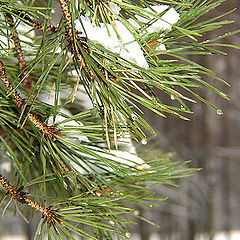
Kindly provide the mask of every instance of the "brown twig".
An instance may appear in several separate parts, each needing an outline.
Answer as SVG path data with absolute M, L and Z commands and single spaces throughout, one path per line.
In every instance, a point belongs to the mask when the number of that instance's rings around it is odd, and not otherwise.
M 10 13 L 6 13 L 6 15 L 7 21 L 10 27 L 12 32 L 12 36 L 14 43 L 16 55 L 21 73 L 21 78 L 24 79 L 23 84 L 28 94 L 32 91 L 31 80 L 29 74 L 27 73 L 26 66 L 26 62 L 24 58 L 23 52 L 21 47 L 20 40 L 18 36 L 18 33 L 15 27 L 14 28 L 14 24 L 12 16 Z
M 21 188 L 17 189 L 10 184 L 0 173 L 0 182 L 3 187 L 12 195 L 13 199 L 14 199 L 23 204 L 26 204 L 25 197 L 26 193 L 21 191 Z
M 24 100 L 20 97 L 19 93 L 15 90 L 13 90 L 13 88 L 11 84 L 7 78 L 5 68 L 1 60 L 0 61 L 0 77 L 4 84 L 7 88 L 8 92 L 11 92 L 11 96 L 15 99 L 17 107 L 21 112 L 24 110 L 25 104 Z M 56 140 L 56 135 L 59 135 L 60 137 L 59 129 L 58 129 L 53 126 L 48 126 L 48 125 L 41 122 L 40 119 L 31 113 L 29 113 L 28 116 L 29 120 L 45 135 L 50 139 L 52 140 Z
M 94 71 L 94 73 L 87 64 L 85 59 L 83 55 L 79 50 L 75 44 L 74 41 L 74 34 L 76 39 L 81 45 L 84 51 L 87 52 L 88 50 L 88 46 L 87 48 L 86 43 L 84 43 L 78 35 L 78 31 L 76 31 L 74 32 L 72 22 L 71 12 L 70 11 L 66 0 L 59 0 L 60 3 L 63 11 L 66 22 L 67 27 L 68 41 L 70 42 L 70 46 L 73 53 L 78 60 L 81 61 L 81 64 L 85 70 L 92 78 L 92 79 L 96 79 L 96 76 L 98 79 L 102 79 L 100 75 Z M 102 75 L 106 78 L 106 74 L 105 72 L 106 68 L 101 67 L 103 66 L 98 65 L 98 68 Z M 115 81 L 116 79 L 116 77 L 111 74 L 111 73 L 107 71 L 108 77 L 110 80 Z
M 44 29 L 44 25 L 31 18 L 31 17 L 24 12 L 22 11 L 17 10 L 13 10 L 13 12 L 16 16 L 17 15 L 24 20 L 24 22 L 32 27 L 41 31 L 43 31 Z M 55 33 L 57 31 L 55 26 L 51 25 L 47 25 L 45 31 Z
M 73 29 L 71 13 L 70 11 L 66 0 L 59 0 L 60 3 L 63 11 L 66 22 L 68 38 L 71 45 L 71 46 L 73 53 L 75 53 L 78 59 L 80 60 L 81 56 L 80 58 L 81 55 L 78 50 L 75 46 L 74 41 L 74 33 Z
M 29 206 L 42 214 L 42 216 L 46 222 L 47 221 L 50 225 L 54 225 L 57 222 L 62 223 L 60 219 L 60 217 L 56 212 L 56 210 L 52 210 L 51 207 L 46 207 L 36 202 L 35 202 L 27 197 L 26 198 L 27 193 L 23 192 L 22 189 L 24 187 L 19 187 L 21 188 L 17 189 L 12 185 L 0 174 L 0 184 L 10 193 L 13 198 L 22 204 L 25 204 Z

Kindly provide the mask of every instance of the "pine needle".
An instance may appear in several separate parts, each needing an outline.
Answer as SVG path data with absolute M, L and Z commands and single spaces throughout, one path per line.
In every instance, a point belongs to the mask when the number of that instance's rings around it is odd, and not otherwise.
M 99 5 L 98 2 L 94 11 L 94 15 L 92 19 L 92 24 L 91 22 L 92 26 L 94 26 L 96 18 Z
M 75 97 L 77 92 L 80 80 L 81 70 L 83 66 L 83 61 L 81 61 L 81 63 L 78 75 L 77 74 L 77 79 L 73 94 L 72 98 L 72 102 L 71 100 L 72 104 L 75 100 Z
M 72 54 L 69 58 L 65 65 L 64 66 L 62 70 L 62 73 L 64 71 L 69 64 L 73 58 L 74 56 L 74 54 Z
M 130 80 L 129 81 L 133 84 L 131 85 L 135 86 L 135 88 L 150 100 L 155 103 L 155 104 L 159 106 L 166 111 L 170 113 L 172 113 L 172 111 L 164 107 L 151 97 L 137 85 L 134 81 Z
M 164 107 L 155 100 L 144 91 L 132 80 L 129 79 L 129 80 L 136 89 L 140 92 L 146 97 L 160 107 L 166 111 L 170 113 L 172 113 L 172 111 Z M 128 77 L 126 73 L 124 73 L 122 74 L 126 77 Z
M 56 83 L 57 82 L 54 82 L 48 97 L 48 100 L 50 100 L 55 87 Z
M 117 30 L 115 19 L 113 13 L 111 13 L 112 23 L 115 29 Z M 108 1 L 108 3 L 110 10 L 112 10 L 112 6 L 110 1 Z
M 118 150 L 117 136 L 117 132 L 115 122 L 114 115 L 114 111 L 112 103 L 110 96 L 109 97 L 109 103 L 110 109 L 112 120 L 114 135 L 114 137 L 115 149 Z M 109 80 L 108 77 L 108 73 L 106 69 L 104 69 L 105 73 L 105 76 L 107 81 Z M 107 59 L 103 58 L 103 65 L 106 66 L 106 60 Z M 108 92 L 110 92 L 109 88 L 108 87 Z
M 107 115 L 107 109 L 105 105 L 104 106 L 104 114 L 105 128 L 106 140 L 109 153 L 110 151 L 110 142 L 108 130 L 108 126 Z
M 110 98 L 109 96 L 109 102 L 111 113 L 113 126 L 114 136 L 115 149 L 118 150 L 118 146 L 117 133 L 115 122 L 114 115 L 114 111 L 111 99 Z

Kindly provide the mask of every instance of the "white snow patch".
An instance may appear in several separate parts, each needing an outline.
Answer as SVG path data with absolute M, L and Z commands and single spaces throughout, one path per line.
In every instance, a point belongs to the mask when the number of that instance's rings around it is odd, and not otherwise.
M 150 168 L 150 165 L 146 164 L 146 162 L 142 159 L 136 155 L 125 151 L 113 150 L 111 150 L 110 154 L 106 151 L 105 153 L 96 151 L 95 153 L 99 155 L 101 157 L 112 161 L 110 162 L 115 165 L 120 164 L 124 167 L 126 168 L 131 167 L 133 167 L 140 171 L 142 171 L 146 170 Z M 111 172 L 115 171 L 113 169 L 105 165 L 104 164 L 103 169 L 97 169 L 97 172 L 104 172 L 106 171 Z M 104 168 L 105 170 L 105 171 L 103 170 Z
M 172 24 L 175 24 L 180 19 L 180 15 L 178 14 L 174 8 L 171 8 L 162 16 L 148 27 L 147 26 L 146 30 L 148 34 L 151 33 L 163 31 L 170 31 L 172 28 Z M 145 15 L 146 13 L 147 18 L 137 15 L 134 16 L 141 22 L 146 23 L 147 23 L 155 18 L 155 14 L 159 15 L 162 12 L 166 10 L 169 6 L 167 5 L 155 5 L 157 6 L 153 6 L 150 8 L 144 8 L 146 11 Z
M 10 172 L 11 166 L 11 165 L 10 161 L 4 161 L 4 162 L 0 164 L 0 167 L 1 171 Z
M 134 167 L 140 171 L 148 170 L 150 167 L 146 162 L 135 154 L 134 155 L 135 151 L 132 145 L 129 150 L 134 153 L 126 152 L 127 151 L 111 150 L 110 154 L 107 150 L 104 152 L 100 152 L 98 148 L 94 147 L 88 147 L 89 149 L 99 156 L 108 160 L 114 165 L 120 164 L 124 167 Z M 101 161 L 90 155 L 85 154 L 81 153 L 81 155 L 89 158 L 95 161 L 100 163 L 102 167 L 102 168 L 97 167 L 96 164 L 90 164 L 92 163 L 85 164 L 82 160 L 76 159 L 79 163 L 79 165 L 66 156 L 66 160 L 67 158 L 71 164 L 79 173 L 84 174 L 94 171 L 91 169 L 93 169 L 97 172 L 113 172 L 112 168 L 106 164 L 102 164 L 98 161 Z M 84 126 L 81 122 L 73 120 L 66 122 L 62 123 L 61 122 L 66 120 L 68 118 L 59 114 L 55 118 L 55 122 L 53 122 L 53 118 L 54 117 L 50 116 L 47 122 L 48 125 L 51 125 L 55 123 L 60 123 L 58 126 L 60 127 L 64 127 L 68 126 L 72 127 L 77 126 Z M 81 142 L 89 142 L 87 137 L 80 134 L 80 130 L 78 134 L 74 134 L 74 129 L 73 132 L 70 136 L 63 136 L 76 144 L 81 144 Z M 71 116 L 69 111 L 63 108 L 63 112 Z M 129 144 L 131 141 L 131 139 L 126 140 Z
M 231 231 L 229 232 L 219 232 L 215 234 L 214 233 L 213 240 L 239 240 L 240 238 L 240 231 Z
M 100 26 L 92 26 L 90 19 L 84 16 L 81 16 L 81 20 L 77 19 L 75 21 L 75 28 L 80 32 L 86 32 L 87 38 L 93 41 L 96 41 L 101 44 L 107 49 L 118 54 L 123 58 L 143 68 L 148 69 L 149 66 L 145 58 L 142 50 L 139 44 L 135 39 L 132 33 L 123 23 L 118 20 L 115 21 L 116 29 L 110 24 L 100 23 Z M 172 24 L 174 24 L 180 19 L 180 15 L 176 11 L 174 8 L 170 8 L 162 17 L 158 19 L 146 28 L 145 34 L 163 31 L 170 31 L 172 28 Z M 165 10 L 170 7 L 167 5 L 157 5 L 155 6 L 151 6 L 151 8 L 144 8 L 146 17 L 143 17 L 136 14 L 135 17 L 143 23 L 147 23 L 151 20 L 156 18 L 156 14 L 158 15 Z M 117 15 L 121 9 L 116 3 L 111 2 L 112 12 Z M 129 23 L 136 29 L 139 29 L 140 27 L 138 23 L 132 19 L 128 19 Z M 155 50 L 166 50 L 165 44 L 160 44 Z M 161 40 L 161 34 L 158 39 Z M 118 32 L 119 36 L 115 33 Z
M 111 156 L 110 157 L 108 153 L 107 155 L 101 153 L 100 155 L 103 157 L 107 157 L 116 162 L 132 167 L 137 167 L 137 168 L 142 170 L 147 169 L 151 168 L 150 167 L 145 161 L 136 155 L 128 152 L 124 151 L 111 150 L 111 154 L 114 154 Z
M 121 9 L 121 7 L 119 7 L 116 3 L 112 2 L 110 2 L 112 12 L 117 15 L 118 15 Z M 118 1 L 121 2 L 123 1 Z
M 68 118 L 63 116 L 59 114 L 55 116 L 55 122 L 53 122 L 53 116 L 50 116 L 48 120 L 47 124 L 51 126 L 51 125 L 59 123 L 58 127 L 65 127 L 67 126 L 72 127 L 83 126 L 83 124 L 79 121 L 72 120 L 62 123 L 60 123 L 64 121 Z M 70 138 L 73 139 L 75 139 L 74 143 L 79 143 L 83 141 L 88 142 L 89 142 L 88 138 L 86 136 L 78 134 L 71 134 Z M 63 110 L 64 114 L 68 114 L 70 118 L 72 116 L 70 112 L 68 110 L 64 109 Z M 68 138 L 67 135 L 66 138 Z M 80 131 L 79 132 L 80 134 Z
M 124 167 L 126 168 L 130 167 L 134 167 L 141 172 L 150 169 L 150 167 L 144 160 L 137 156 L 133 154 L 127 152 L 112 150 L 110 155 L 108 152 L 103 153 L 105 152 L 93 151 L 101 157 L 104 158 L 109 161 L 114 165 L 120 164 Z M 109 172 L 113 172 L 115 170 L 109 166 L 105 163 L 100 163 L 100 160 L 92 156 L 85 154 L 82 153 L 80 154 L 92 160 L 90 163 L 90 160 L 87 164 L 82 161 L 78 159 L 76 160 L 80 163 L 78 164 L 77 164 L 70 159 L 69 160 L 71 164 L 75 169 L 77 171 L 82 174 L 87 174 L 92 172 L 95 171 L 99 173 Z M 97 162 L 99 163 L 99 167 L 97 166 Z M 93 163 L 96 162 L 95 164 Z
M 0 239 L 3 240 L 26 240 L 26 237 L 23 235 L 3 235 L 3 237 L 2 235 Z
M 130 31 L 125 27 L 123 23 L 117 20 L 115 21 L 116 27 L 119 37 L 118 37 L 114 28 L 111 24 L 106 24 L 100 23 L 100 26 L 92 26 L 90 20 L 86 17 L 82 16 L 81 21 L 87 34 L 87 38 L 93 41 L 96 41 L 101 44 L 107 49 L 111 51 L 119 54 L 122 58 L 127 60 L 140 66 L 147 69 L 149 67 L 140 46 Z M 78 18 L 75 22 L 75 27 L 79 32 L 84 32 L 81 24 Z

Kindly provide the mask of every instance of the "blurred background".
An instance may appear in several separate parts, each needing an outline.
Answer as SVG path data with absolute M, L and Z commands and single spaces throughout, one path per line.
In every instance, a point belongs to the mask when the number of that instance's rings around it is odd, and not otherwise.
M 209 239 L 220 240 L 240 240 L 240 122 L 240 64 L 239 49 L 223 49 L 229 56 L 196 56 L 192 59 L 202 65 L 214 71 L 221 78 L 231 84 L 231 88 L 214 79 L 207 80 L 230 96 L 231 101 L 227 101 L 209 91 L 204 90 L 201 95 L 220 108 L 224 114 L 219 116 L 216 111 L 199 102 L 190 106 L 194 113 L 189 122 L 170 116 L 166 119 L 157 118 L 152 112 L 146 111 L 145 118 L 159 135 L 151 141 L 165 152 L 175 152 L 177 161 L 192 160 L 190 167 L 202 168 L 202 170 L 184 179 L 179 180 L 179 188 L 161 185 L 155 188 L 159 195 L 170 197 L 167 201 L 161 203 L 159 207 L 150 209 L 139 208 L 140 215 L 157 223 L 161 228 L 156 228 L 140 220 L 133 230 L 131 240 L 205 240 Z M 7 218 L 8 212 L 4 218 L 0 218 L 0 240 L 12 239 L 13 240 L 21 239 L 29 240 L 34 238 L 31 234 L 35 232 L 36 226 L 24 222 L 20 216 L 12 217 L 12 212 Z M 225 26 L 209 34 L 207 38 L 211 39 L 225 32 L 232 31 L 240 28 L 240 0 L 228 0 L 211 13 L 211 17 L 220 15 L 235 8 L 237 10 L 225 17 L 229 20 L 234 20 L 235 24 Z M 224 40 L 224 43 L 234 44 L 240 46 L 240 33 Z M 165 98 L 165 102 L 174 100 Z
M 180 188 L 171 188 L 164 186 L 160 186 L 157 190 L 160 194 L 164 194 L 170 198 L 166 201 L 156 210 L 154 207 L 151 212 L 142 210 L 142 215 L 149 218 L 150 217 L 160 225 L 159 231 L 140 221 L 138 228 L 139 234 L 137 239 L 147 240 L 168 239 L 191 240 L 195 239 L 240 240 L 240 134 L 240 59 L 239 55 L 240 51 L 235 49 L 220 49 L 226 52 L 229 56 L 196 56 L 192 59 L 202 65 L 212 70 L 221 78 L 227 81 L 231 86 L 229 87 L 213 79 L 208 79 L 208 82 L 213 84 L 229 95 L 231 100 L 227 101 L 205 89 L 200 94 L 217 106 L 223 111 L 224 115 L 218 115 L 215 110 L 201 103 L 193 104 L 191 108 L 194 114 L 190 117 L 191 121 L 187 122 L 171 116 L 166 119 L 162 119 L 157 117 L 150 111 L 145 114 L 146 119 L 158 134 L 154 140 L 162 150 L 169 152 L 176 152 L 176 160 L 192 160 L 190 166 L 203 169 L 193 175 L 179 181 Z M 226 19 L 235 21 L 235 24 L 221 28 L 208 35 L 209 40 L 225 32 L 236 30 L 240 27 L 240 0 L 228 0 L 221 6 L 211 13 L 211 17 L 215 15 L 217 16 L 236 8 L 236 11 L 226 16 Z M 240 46 L 240 34 L 227 38 L 224 42 Z M 166 101 L 173 101 L 169 98 L 164 100 Z

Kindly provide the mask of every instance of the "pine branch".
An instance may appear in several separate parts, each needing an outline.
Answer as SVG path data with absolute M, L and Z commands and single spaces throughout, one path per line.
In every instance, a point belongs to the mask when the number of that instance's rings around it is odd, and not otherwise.
M 161 152 L 150 149 L 146 156 L 138 157 L 132 144 L 132 138 L 147 144 L 144 128 L 153 133 L 154 132 L 142 116 L 144 112 L 142 106 L 159 115 L 164 117 L 170 114 L 186 119 L 185 115 L 191 113 L 188 104 L 198 99 L 212 107 L 219 109 L 200 96 L 196 89 L 205 87 L 227 99 L 226 95 L 199 75 L 203 75 L 219 80 L 212 71 L 188 59 L 185 54 L 207 55 L 224 53 L 214 48 L 215 41 L 225 37 L 207 40 L 197 40 L 206 32 L 211 31 L 231 21 L 220 21 L 218 17 L 202 21 L 198 18 L 218 6 L 223 1 L 175 1 L 171 0 L 155 2 L 151 0 L 141 1 L 137 5 L 132 1 L 99 1 L 87 0 L 78 5 L 76 1 L 59 0 L 64 15 L 56 26 L 48 25 L 52 15 L 52 1 L 45 7 L 36 6 L 23 1 L 14 1 L 6 0 L 0 3 L 1 16 L 7 16 L 7 24 L 0 20 L 0 48 L 6 53 L 4 57 L 5 68 L 0 59 L 0 77 L 5 87 L 0 87 L 0 135 L 2 151 L 12 163 L 14 172 L 25 187 L 31 185 L 34 192 L 43 202 L 48 200 L 58 211 L 37 203 L 28 198 L 21 188 L 17 189 L 0 175 L 0 183 L 11 195 L 18 202 L 29 206 L 42 214 L 43 218 L 40 223 L 35 237 L 41 239 L 46 233 L 49 239 L 73 239 L 73 233 L 86 239 L 123 239 L 129 236 L 126 228 L 131 222 L 125 220 L 125 214 L 134 215 L 134 209 L 129 208 L 130 203 L 147 206 L 157 201 L 166 200 L 166 197 L 154 195 L 151 186 L 158 184 L 168 184 L 176 187 L 174 180 L 178 178 L 191 175 L 196 169 L 185 167 L 188 162 L 176 162 Z M 27 80 L 29 75 L 37 80 L 31 91 L 35 95 L 23 100 L 18 91 L 22 86 L 22 79 Z M 88 110 L 83 110 L 81 100 L 86 97 L 77 95 L 83 88 L 92 103 Z M 19 130 L 19 124 L 22 116 L 31 123 L 33 130 L 27 126 Z M 12 35 L 21 74 L 20 80 L 11 40 Z M 29 59 L 27 67 L 23 57 L 24 46 L 31 49 L 24 54 Z M 20 31 L 22 22 L 28 25 L 29 32 L 25 33 Z M 40 30 L 40 36 L 28 36 L 36 29 Z M 54 103 L 47 101 L 49 91 L 54 98 Z M 44 24 L 37 20 L 40 15 L 44 18 Z M 165 95 L 173 101 L 165 103 Z M 19 24 L 17 32 L 14 20 Z M 47 137 L 43 139 L 39 131 Z M 21 37 L 30 37 L 20 41 Z M 237 31 L 226 35 L 236 34 Z M 115 146 L 116 150 L 110 150 Z
M 51 210 L 51 207 L 46 207 L 36 202 L 35 202 L 27 197 L 25 196 L 28 194 L 22 191 L 23 187 L 21 187 L 18 189 L 17 189 L 12 185 L 0 174 L 0 182 L 3 187 L 11 194 L 13 198 L 22 204 L 25 204 L 29 206 L 42 214 L 42 216 L 46 222 L 47 221 L 53 227 L 56 222 L 61 223 L 60 217 L 56 212 L 55 210 Z
M 18 36 L 18 33 L 14 25 L 13 19 L 10 13 L 6 13 L 6 15 L 7 21 L 11 29 L 14 43 L 15 46 L 15 50 L 18 61 L 19 66 L 21 73 L 21 78 L 24 79 L 23 84 L 28 94 L 31 93 L 32 89 L 31 83 L 31 79 L 29 74 L 27 74 L 26 65 L 26 61 L 25 61 L 21 47 L 20 40 Z
M 88 48 L 87 44 L 84 43 L 84 39 L 78 36 L 78 32 L 76 29 L 75 32 L 72 23 L 72 15 L 69 9 L 68 4 L 66 0 L 59 0 L 60 3 L 63 11 L 66 22 L 67 28 L 68 40 L 70 43 L 71 48 L 73 53 L 77 59 L 78 60 L 79 60 L 81 64 L 80 69 L 83 67 L 89 74 L 92 78 L 93 80 L 97 78 L 97 79 L 101 79 L 101 73 L 104 77 L 105 78 L 110 79 L 114 81 L 116 80 L 116 77 L 115 77 L 105 69 L 98 65 L 98 69 L 100 72 L 100 74 L 93 70 L 89 68 L 89 67 L 84 57 L 84 55 L 75 43 L 75 39 L 76 39 L 78 44 L 83 48 L 84 52 L 88 54 Z
M 57 129 L 53 126 L 48 126 L 48 125 L 41 122 L 38 117 L 34 115 L 31 113 L 29 113 L 27 117 L 28 117 L 35 127 L 39 129 L 43 134 L 44 135 L 46 135 L 49 139 L 56 140 L 56 135 L 60 135 L 59 130 Z M 15 90 L 13 90 L 13 88 L 6 76 L 6 72 L 3 64 L 1 60 L 0 61 L 0 75 L 1 79 L 6 87 L 7 87 L 8 92 L 10 92 L 12 97 L 15 99 L 16 103 L 17 106 L 21 113 L 23 111 L 25 107 L 25 103 L 23 99 L 20 97 L 19 93 Z
M 31 18 L 26 12 L 17 10 L 13 10 L 12 12 L 19 17 L 22 21 L 35 29 L 37 29 L 41 31 L 45 31 L 44 30 L 47 32 L 56 33 L 57 31 L 56 27 L 52 25 L 47 26 L 45 30 L 45 28 L 44 25 L 43 25 L 37 21 Z

